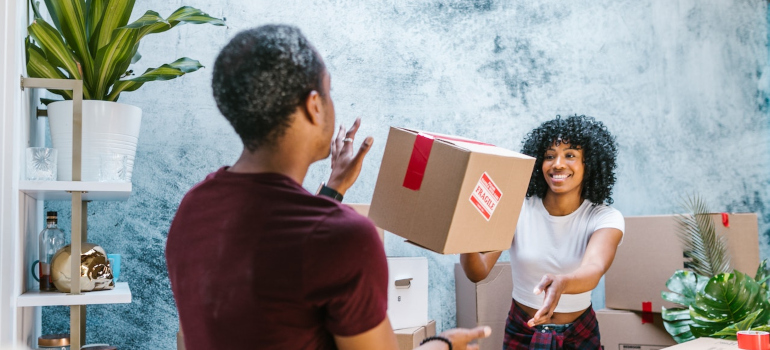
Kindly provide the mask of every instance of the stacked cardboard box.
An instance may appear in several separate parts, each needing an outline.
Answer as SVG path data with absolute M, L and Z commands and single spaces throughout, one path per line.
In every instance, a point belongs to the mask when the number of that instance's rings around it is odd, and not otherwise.
M 457 327 L 470 328 L 481 326 L 489 326 L 492 330 L 490 337 L 478 341 L 481 350 L 497 350 L 502 349 L 505 331 L 506 319 L 512 303 L 512 291 L 513 287 L 510 262 L 502 262 L 496 264 L 485 279 L 477 283 L 471 282 L 466 276 L 460 264 L 455 265 L 456 296 L 457 314 Z
M 647 350 L 660 349 L 676 343 L 666 331 L 660 318 L 661 307 L 676 307 L 676 305 L 662 301 L 661 292 L 667 290 L 666 283 L 675 271 L 686 268 L 686 261 L 678 235 L 679 226 L 675 215 L 655 216 L 625 217 L 626 229 L 623 241 L 618 248 L 614 262 L 605 276 L 605 294 L 606 306 L 611 309 L 597 311 L 603 345 L 605 349 L 638 349 Z M 757 214 L 711 214 L 717 233 L 727 239 L 729 253 L 732 258 L 732 267 L 738 270 L 753 275 L 759 263 Z M 651 316 L 653 323 L 646 323 Z
M 424 339 L 436 335 L 435 321 L 431 321 L 423 326 L 394 330 L 398 342 L 399 350 L 411 350 L 419 346 Z

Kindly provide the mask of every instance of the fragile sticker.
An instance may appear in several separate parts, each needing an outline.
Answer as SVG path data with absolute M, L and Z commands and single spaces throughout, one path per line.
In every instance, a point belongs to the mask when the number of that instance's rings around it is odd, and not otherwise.
M 502 197 L 502 193 L 486 172 L 484 172 L 474 189 L 473 193 L 470 197 L 470 201 L 486 220 L 489 221 Z

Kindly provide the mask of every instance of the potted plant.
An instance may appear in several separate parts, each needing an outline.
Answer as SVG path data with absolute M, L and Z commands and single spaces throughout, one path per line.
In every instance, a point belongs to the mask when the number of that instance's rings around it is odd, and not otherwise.
M 184 57 L 156 68 L 150 68 L 138 76 L 132 76 L 129 66 L 141 58 L 138 49 L 140 40 L 149 34 L 162 33 L 182 23 L 224 25 L 224 20 L 212 17 L 194 7 L 182 6 L 165 19 L 153 11 L 148 11 L 141 17 L 128 24 L 136 0 L 44 0 L 53 24 L 45 21 L 41 15 L 37 3 L 32 3 L 35 19 L 28 28 L 29 36 L 26 41 L 26 59 L 28 76 L 37 78 L 74 79 L 83 80 L 83 128 L 82 181 L 95 181 L 99 170 L 99 158 L 101 154 L 110 153 L 125 154 L 127 159 L 127 179 L 130 179 L 141 120 L 141 108 L 116 102 L 121 93 L 138 90 L 145 82 L 169 80 L 200 69 L 202 65 L 196 60 Z M 66 100 L 47 104 L 53 147 L 59 149 L 58 166 L 59 171 L 58 180 L 71 180 L 72 134 L 72 91 L 50 90 Z
M 770 269 L 766 260 L 761 262 L 754 277 L 731 268 L 730 256 L 725 238 L 716 233 L 715 225 L 709 215 L 709 211 L 703 200 L 696 196 L 689 199 L 685 205 L 690 214 L 679 216 L 680 231 L 679 235 L 683 245 L 683 250 L 690 259 L 688 266 L 690 270 L 677 270 L 666 283 L 668 290 L 660 292 L 662 299 L 681 306 L 674 308 L 662 308 L 662 316 L 666 330 L 679 344 L 701 337 L 725 338 L 735 340 L 739 331 L 749 330 L 770 331 L 770 289 L 769 285 Z

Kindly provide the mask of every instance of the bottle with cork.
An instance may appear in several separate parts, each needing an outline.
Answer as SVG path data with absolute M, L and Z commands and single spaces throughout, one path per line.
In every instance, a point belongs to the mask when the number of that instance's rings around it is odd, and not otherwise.
M 39 235 L 39 273 L 40 291 L 55 291 L 57 290 L 52 281 L 51 270 L 51 264 L 53 256 L 56 252 L 65 246 L 65 235 L 57 226 L 58 219 L 56 211 L 48 211 L 46 218 L 47 226 Z

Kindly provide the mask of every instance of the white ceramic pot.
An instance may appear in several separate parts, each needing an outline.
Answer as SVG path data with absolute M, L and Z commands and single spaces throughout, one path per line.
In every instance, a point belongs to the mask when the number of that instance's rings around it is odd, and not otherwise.
M 141 109 L 134 106 L 115 102 L 91 100 L 84 100 L 82 115 L 83 119 L 82 130 L 82 156 L 81 181 L 98 181 L 100 168 L 100 156 L 110 154 L 122 154 L 127 156 L 126 180 L 130 181 L 134 162 L 141 122 Z M 58 159 L 57 164 L 59 181 L 70 181 L 72 177 L 72 101 L 61 101 L 48 104 L 48 115 L 53 147 L 58 149 Z

